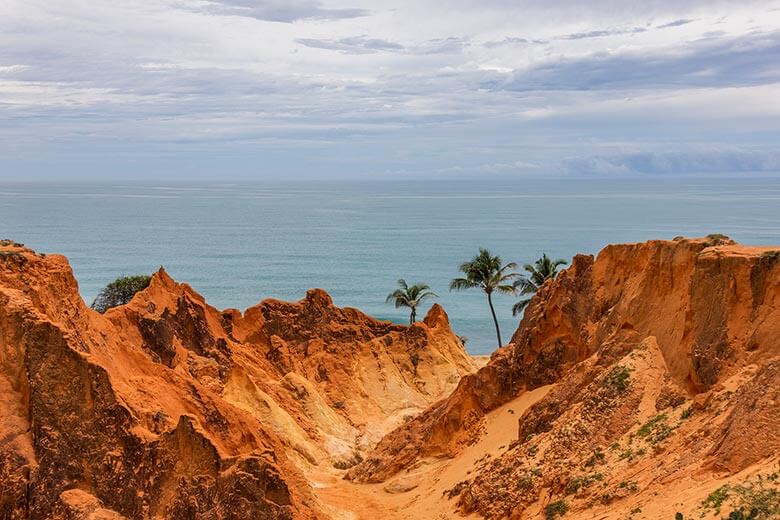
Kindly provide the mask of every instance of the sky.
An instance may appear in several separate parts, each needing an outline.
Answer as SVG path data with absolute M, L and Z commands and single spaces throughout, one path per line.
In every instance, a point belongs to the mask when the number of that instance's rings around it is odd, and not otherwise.
M 780 173 L 780 0 L 747 1 L 689 0 L 449 0 L 330 0 L 0 0 L 0 181 L 153 179 L 190 180 L 321 179 L 342 178 L 387 179 L 612 175 L 619 176 Z

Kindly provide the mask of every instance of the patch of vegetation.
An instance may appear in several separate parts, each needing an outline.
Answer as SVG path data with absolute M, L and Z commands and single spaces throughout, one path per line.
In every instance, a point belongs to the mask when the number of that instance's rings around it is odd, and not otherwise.
M 726 235 L 718 233 L 714 233 L 706 236 L 707 240 L 704 244 L 708 247 L 733 244 L 735 242 Z
M 720 515 L 721 509 L 725 501 L 729 498 L 730 486 L 726 484 L 711 492 L 702 502 L 702 508 L 706 510 L 712 509 L 716 515 Z
M 684 517 L 682 513 L 680 512 L 676 512 L 675 516 L 675 520 L 684 520 Z
M 761 260 L 769 263 L 773 263 L 780 260 L 780 250 L 774 250 L 770 251 L 766 251 L 761 254 Z
M 593 482 L 600 481 L 604 479 L 603 473 L 598 472 L 586 475 L 580 475 L 571 479 L 567 484 L 565 491 L 567 495 L 574 495 L 582 489 L 589 487 Z
M 672 240 L 676 242 L 683 241 L 685 240 L 685 237 L 681 235 L 677 235 L 679 236 L 675 236 Z
M 0 247 L 14 247 L 19 248 L 24 247 L 24 244 L 19 243 L 12 240 L 6 239 L 0 239 Z
M 581 489 L 588 487 L 592 483 L 592 479 L 586 475 L 581 475 L 571 479 L 567 484 L 565 491 L 567 495 L 572 495 L 577 493 Z
M 553 520 L 558 517 L 564 515 L 569 511 L 569 507 L 565 500 L 559 498 L 559 500 L 552 502 L 545 507 L 545 520 Z
M 653 445 L 656 445 L 670 436 L 676 427 L 671 426 L 666 423 L 667 416 L 666 413 L 661 413 L 652 418 L 642 425 L 637 432 L 637 436 L 644 439 Z
M 21 253 L 17 251 L 0 251 L 0 259 L 12 261 L 20 265 L 25 264 L 27 260 L 25 256 Z
M 606 377 L 602 386 L 613 389 L 621 393 L 626 391 L 630 385 L 630 368 L 620 365 L 615 367 L 614 367 Z
M 729 520 L 766 520 L 780 517 L 780 490 L 775 487 L 768 487 L 766 483 L 767 479 L 760 476 L 755 480 L 732 486 L 729 494 L 732 498 L 730 505 L 735 508 L 728 516 Z
M 605 463 L 606 457 L 601 448 L 598 447 L 594 449 L 593 453 L 589 459 L 585 463 L 585 467 L 592 467 L 598 464 Z
M 118 278 L 103 288 L 93 302 L 91 306 L 94 310 L 103 313 L 112 308 L 129 303 L 136 293 L 148 287 L 151 280 L 151 276 L 145 275 L 135 275 Z
M 638 489 L 638 485 L 636 481 L 630 480 L 628 481 L 623 481 L 618 484 L 618 488 L 623 489 L 625 489 L 631 492 L 636 492 Z
M 527 490 L 531 489 L 533 486 L 533 473 L 526 473 L 519 479 L 518 484 L 520 489 Z
M 690 406 L 682 410 L 681 416 L 681 420 L 685 420 L 689 418 L 693 415 L 693 406 Z
M 635 454 L 632 448 L 628 447 L 627 448 L 620 452 L 619 457 L 618 455 L 619 460 L 629 460 L 629 461 L 633 460 Z

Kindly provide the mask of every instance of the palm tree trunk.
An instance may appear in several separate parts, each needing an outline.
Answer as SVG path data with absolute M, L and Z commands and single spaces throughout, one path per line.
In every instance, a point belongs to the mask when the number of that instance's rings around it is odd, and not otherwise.
M 489 305 L 496 330 L 498 345 L 499 349 L 502 345 L 502 344 L 499 326 L 494 308 L 492 301 L 492 297 L 491 293 L 487 293 L 487 296 Z
M 410 325 L 415 323 L 416 319 L 416 309 L 414 308 L 411 309 L 410 318 Z

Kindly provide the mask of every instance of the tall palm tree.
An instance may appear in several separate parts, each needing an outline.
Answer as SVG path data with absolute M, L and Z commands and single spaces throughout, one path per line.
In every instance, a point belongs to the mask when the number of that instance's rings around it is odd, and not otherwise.
M 534 294 L 547 280 L 555 278 L 559 271 L 559 267 L 567 264 L 568 262 L 562 259 L 551 260 L 546 253 L 533 264 L 525 264 L 523 269 L 529 273 L 529 277 L 523 277 L 515 282 L 515 286 L 521 295 L 525 295 Z M 525 309 L 531 299 L 527 298 L 518 302 L 513 306 L 512 311 L 515 316 Z
M 386 302 L 394 301 L 396 308 L 407 307 L 410 309 L 410 325 L 416 321 L 416 315 L 417 306 L 428 298 L 437 297 L 437 295 L 431 291 L 428 285 L 420 283 L 409 286 L 404 279 L 398 279 L 399 288 L 387 296 Z
M 513 271 L 518 266 L 511 262 L 503 265 L 499 256 L 493 256 L 488 250 L 480 248 L 479 253 L 470 261 L 463 263 L 459 269 L 466 277 L 453 279 L 450 284 L 450 290 L 460 290 L 472 288 L 478 288 L 486 293 L 490 309 L 496 330 L 498 346 L 502 346 L 499 324 L 497 319 L 492 300 L 492 295 L 494 291 L 514 294 L 516 290 L 512 281 L 516 279 L 521 275 Z

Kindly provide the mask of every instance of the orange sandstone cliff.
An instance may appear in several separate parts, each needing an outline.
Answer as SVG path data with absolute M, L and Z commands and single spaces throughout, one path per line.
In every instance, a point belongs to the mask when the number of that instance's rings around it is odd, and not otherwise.
M 718 235 L 704 239 L 664 241 L 608 246 L 596 258 L 580 255 L 557 279 L 544 285 L 534 298 L 510 343 L 495 353 L 489 363 L 474 374 L 465 376 L 452 394 L 386 436 L 363 462 L 350 469 L 346 477 L 354 482 L 402 482 L 407 490 L 406 510 L 471 513 L 490 518 L 676 518 L 743 514 L 732 518 L 779 518 L 780 510 L 780 248 L 744 247 Z M 440 504 L 420 505 L 432 495 Z
M 5 240 L 0 245 L 0 518 L 107 519 L 111 518 L 286 519 L 330 518 L 329 507 L 318 500 L 306 475 L 312 471 L 337 471 L 354 465 L 386 433 L 449 393 L 474 367 L 439 306 L 434 306 L 423 322 L 408 327 L 375 320 L 353 309 L 336 308 L 325 292 L 313 289 L 298 304 L 268 300 L 244 312 L 213 309 L 189 286 L 176 283 L 161 269 L 153 278 L 151 285 L 129 304 L 98 315 L 84 304 L 66 258 L 56 255 L 42 255 Z
M 539 289 L 511 341 L 477 371 L 438 305 L 419 323 L 409 327 L 376 320 L 353 309 L 335 307 L 327 293 L 313 289 L 297 304 L 269 299 L 245 311 L 213 309 L 188 285 L 176 283 L 161 269 L 130 304 L 99 314 L 86 307 L 65 258 L 40 255 L 17 244 L 0 241 L 0 518 L 107 519 L 446 519 L 459 517 L 573 519 L 778 518 L 780 507 L 780 248 L 743 247 L 717 235 L 706 238 L 608 246 L 596 257 L 579 255 L 559 277 Z

